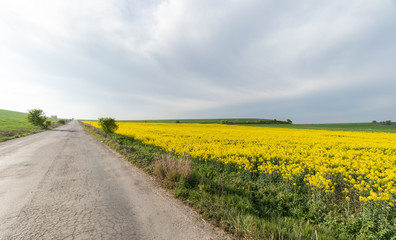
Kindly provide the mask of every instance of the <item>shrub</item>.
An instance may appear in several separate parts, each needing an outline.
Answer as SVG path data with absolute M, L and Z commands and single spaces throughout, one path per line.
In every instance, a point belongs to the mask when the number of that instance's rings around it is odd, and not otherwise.
M 47 120 L 47 117 L 43 114 L 45 114 L 43 110 L 39 109 L 33 109 L 29 111 L 27 115 L 27 121 L 33 125 L 36 126 L 46 129 L 51 125 L 51 121 Z
M 192 173 L 192 164 L 190 160 L 186 158 L 180 157 L 175 157 L 169 154 L 165 155 L 162 155 L 155 161 L 154 166 L 154 172 L 160 179 L 169 181 L 175 183 L 179 182 L 181 180 L 188 181 Z
M 114 118 L 106 117 L 108 118 L 99 118 L 98 121 L 99 125 L 106 134 L 112 133 L 118 129 L 118 126 Z
M 44 123 L 44 128 L 47 129 L 52 125 L 52 121 L 47 119 Z

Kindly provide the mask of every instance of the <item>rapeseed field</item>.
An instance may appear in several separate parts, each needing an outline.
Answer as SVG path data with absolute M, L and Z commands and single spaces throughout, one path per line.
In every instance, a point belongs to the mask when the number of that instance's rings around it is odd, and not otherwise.
M 168 151 L 181 155 L 188 155 L 206 161 L 218 161 L 228 164 L 234 164 L 246 171 L 259 174 L 280 175 L 286 180 L 292 181 L 298 184 L 302 181 L 314 190 L 320 190 L 330 194 L 338 194 L 348 201 L 370 202 L 389 208 L 396 204 L 396 134 L 390 133 L 379 133 L 357 132 L 293 129 L 237 126 L 212 124 L 183 124 L 161 123 L 140 123 L 120 122 L 117 133 L 136 138 L 147 144 L 158 146 Z M 97 127 L 97 122 L 87 122 Z

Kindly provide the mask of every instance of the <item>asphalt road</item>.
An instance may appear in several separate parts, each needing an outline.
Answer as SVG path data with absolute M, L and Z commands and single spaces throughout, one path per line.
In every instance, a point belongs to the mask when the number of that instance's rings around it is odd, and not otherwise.
M 56 129 L 5 142 L 0 144 L 0 239 L 201 239 L 225 239 L 225 235 L 215 230 L 190 209 L 181 204 L 155 185 L 148 177 L 102 144 L 82 129 L 78 122 L 74 121 Z

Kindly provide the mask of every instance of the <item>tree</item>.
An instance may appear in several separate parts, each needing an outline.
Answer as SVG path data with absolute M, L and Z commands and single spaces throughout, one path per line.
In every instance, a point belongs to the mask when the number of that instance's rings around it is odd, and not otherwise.
M 288 119 L 286 119 L 286 123 L 288 124 L 292 124 L 292 120 Z
M 108 117 L 106 118 L 99 118 L 98 121 L 99 125 L 106 134 L 112 133 L 118 129 L 118 126 L 115 120 L 115 119 Z
M 51 125 L 51 121 L 49 121 L 45 115 L 44 111 L 40 109 L 33 109 L 28 112 L 27 117 L 28 122 L 35 126 L 37 126 L 46 129 Z

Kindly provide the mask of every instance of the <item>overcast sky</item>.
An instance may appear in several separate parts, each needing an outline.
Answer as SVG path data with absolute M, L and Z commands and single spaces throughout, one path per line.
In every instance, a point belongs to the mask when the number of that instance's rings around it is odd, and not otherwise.
M 296 123 L 356 122 L 396 120 L 396 0 L 328 0 L 324 1 L 310 0 L 299 1 L 291 0 L 268 1 L 264 0 L 171 0 L 167 1 L 155 0 L 0 0 L 0 109 L 4 109 L 25 112 L 29 109 L 41 108 L 49 115 L 71 118 L 92 119 L 109 116 L 119 119 L 156 119 L 250 117 L 285 119 L 290 118 Z

